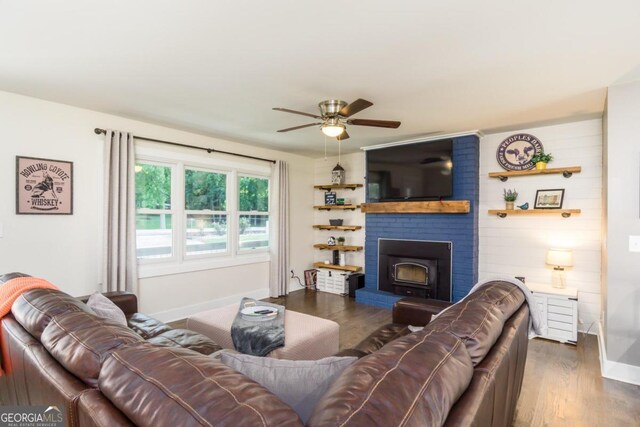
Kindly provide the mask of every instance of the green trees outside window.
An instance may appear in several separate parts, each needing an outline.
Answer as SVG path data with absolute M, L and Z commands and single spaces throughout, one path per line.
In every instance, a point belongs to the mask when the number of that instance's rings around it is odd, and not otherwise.
M 269 246 L 269 179 L 265 177 L 248 176 L 227 172 L 192 168 L 169 162 L 165 164 L 142 160 L 136 164 L 136 218 L 137 254 L 140 259 L 172 257 L 177 254 L 181 258 L 196 256 L 207 256 L 218 253 L 231 255 L 248 250 L 264 249 Z M 237 206 L 229 206 L 229 188 L 235 188 Z M 182 174 L 184 188 L 172 188 L 176 181 L 175 173 Z M 184 206 L 178 206 L 172 195 L 178 198 L 181 204 L 184 196 Z M 229 233 L 233 230 L 235 238 Z M 185 191 L 180 194 L 175 191 Z
M 135 167 L 136 223 L 136 242 L 138 258 L 167 258 L 173 255 L 173 225 L 171 190 L 172 182 L 172 167 L 145 163 L 138 163 Z
M 188 210 L 201 210 L 222 211 L 226 211 L 227 175 L 223 173 L 217 173 L 186 169 L 185 172 L 185 208 Z
M 240 213 L 238 222 L 240 242 L 240 250 L 254 250 L 260 248 L 265 248 L 269 246 L 269 180 L 265 178 L 252 177 L 248 176 L 239 176 L 238 194 L 239 208 Z

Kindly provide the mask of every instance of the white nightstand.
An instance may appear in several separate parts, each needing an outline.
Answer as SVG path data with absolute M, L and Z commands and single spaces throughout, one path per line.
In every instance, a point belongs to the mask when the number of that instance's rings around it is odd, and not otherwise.
M 530 283 L 526 283 L 527 287 L 532 291 L 542 314 L 547 320 L 547 332 L 539 337 L 576 345 L 577 341 L 578 305 L 578 293 L 577 288 L 555 288 L 549 285 Z

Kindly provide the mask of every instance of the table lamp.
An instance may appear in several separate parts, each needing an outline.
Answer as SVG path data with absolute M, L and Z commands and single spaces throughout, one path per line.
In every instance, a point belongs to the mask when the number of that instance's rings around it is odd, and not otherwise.
M 546 264 L 554 266 L 552 277 L 552 286 L 558 288 L 566 288 L 566 278 L 565 267 L 569 267 L 573 266 L 572 251 L 569 249 L 557 249 L 553 248 L 548 250 L 546 257 Z

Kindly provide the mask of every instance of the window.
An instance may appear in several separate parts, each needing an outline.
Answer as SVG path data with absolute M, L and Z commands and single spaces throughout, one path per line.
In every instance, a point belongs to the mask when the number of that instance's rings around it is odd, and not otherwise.
M 238 196 L 239 206 L 238 228 L 239 234 L 239 251 L 254 250 L 261 248 L 267 248 L 269 244 L 269 180 L 265 178 L 246 176 L 239 176 Z
M 164 258 L 169 258 L 173 256 L 173 240 L 172 181 L 172 167 L 157 164 L 145 163 L 139 163 L 135 165 L 136 209 L 136 235 L 137 257 L 141 259 Z
M 193 169 L 185 169 L 185 188 L 184 192 L 185 198 L 186 226 L 186 256 L 195 255 L 227 252 L 229 244 L 227 224 L 228 213 L 226 209 L 227 203 L 227 174 Z
M 147 277 L 257 262 L 268 262 L 269 232 L 269 166 L 244 165 L 239 163 L 219 160 L 215 161 L 187 155 L 177 160 L 169 161 L 162 156 L 148 155 L 142 149 L 136 164 L 136 231 L 137 255 L 141 266 L 140 277 Z

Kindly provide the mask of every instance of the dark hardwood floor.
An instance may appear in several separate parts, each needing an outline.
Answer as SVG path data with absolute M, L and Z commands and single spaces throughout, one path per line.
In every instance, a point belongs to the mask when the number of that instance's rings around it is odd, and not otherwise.
M 530 340 L 523 384 L 518 404 L 514 425 L 518 427 L 533 426 L 640 426 L 640 386 L 603 378 L 600 373 L 598 342 L 596 336 L 580 333 L 577 347 L 540 339 Z
M 612 380 L 601 378 L 600 371 L 597 338 L 592 335 L 579 334 L 578 346 L 572 346 L 539 339 L 530 340 L 523 384 L 514 421 L 515 427 L 544 426 L 565 426 L 569 427 L 586 426 L 640 426 L 640 387 Z M 380 326 L 391 321 L 391 311 L 384 309 L 356 303 L 354 299 L 322 292 L 300 290 L 293 292 L 286 297 L 264 299 L 267 301 L 283 305 L 288 309 L 332 320 L 340 324 L 340 349 L 352 347 Z M 184 327 L 184 321 L 173 323 L 178 327 Z
M 381 326 L 391 322 L 391 311 L 386 309 L 362 304 L 357 304 L 354 299 L 324 292 L 299 290 L 292 292 L 286 297 L 264 299 L 266 301 L 277 304 L 284 305 L 287 309 L 327 319 L 334 321 L 340 325 L 340 350 L 353 347 L 371 333 Z

